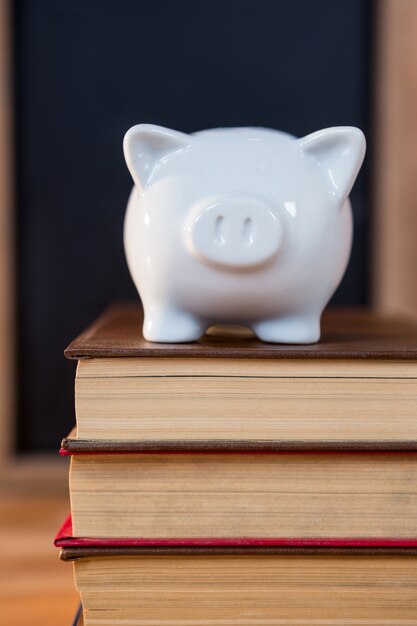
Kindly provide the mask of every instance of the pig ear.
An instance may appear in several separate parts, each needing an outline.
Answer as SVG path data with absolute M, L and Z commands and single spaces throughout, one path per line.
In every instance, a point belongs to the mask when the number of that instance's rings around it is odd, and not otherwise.
M 192 141 L 189 135 L 159 126 L 145 124 L 141 124 L 133 127 L 128 130 L 124 138 L 123 147 L 126 163 L 136 185 L 143 189 L 147 187 L 153 173 L 164 159 L 169 156 L 188 147 Z
M 352 188 L 364 158 L 366 147 L 366 142 L 362 131 L 354 127 L 334 127 L 315 132 L 299 140 L 302 152 L 314 158 L 325 177 L 327 190 L 343 201 L 347 198 Z

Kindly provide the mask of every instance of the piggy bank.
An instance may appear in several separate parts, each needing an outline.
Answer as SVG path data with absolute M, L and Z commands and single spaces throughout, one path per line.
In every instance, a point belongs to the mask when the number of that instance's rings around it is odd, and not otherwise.
M 153 125 L 141 124 L 130 129 L 124 137 L 124 155 L 135 185 L 128 202 L 124 228 L 124 245 L 129 269 L 142 301 L 144 310 L 143 336 L 151 342 L 189 342 L 199 339 L 213 323 L 245 325 L 265 342 L 300 344 L 314 343 L 320 339 L 320 316 L 343 276 L 349 259 L 352 237 L 352 214 L 348 197 L 364 157 L 365 141 L 363 133 L 355 127 L 337 127 L 320 130 L 300 139 L 285 133 L 263 128 L 220 128 L 188 134 Z

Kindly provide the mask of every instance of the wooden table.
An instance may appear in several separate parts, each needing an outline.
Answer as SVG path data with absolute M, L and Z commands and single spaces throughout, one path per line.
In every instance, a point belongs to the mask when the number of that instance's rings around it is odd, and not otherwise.
M 6 626 L 70 626 L 79 602 L 78 594 L 75 589 L 71 564 L 60 562 L 59 551 L 53 545 L 53 538 L 69 509 L 66 487 L 51 489 L 52 493 L 38 493 L 35 485 L 28 484 L 24 489 L 0 489 L 0 552 L 1 556 L 0 579 L 0 623 Z

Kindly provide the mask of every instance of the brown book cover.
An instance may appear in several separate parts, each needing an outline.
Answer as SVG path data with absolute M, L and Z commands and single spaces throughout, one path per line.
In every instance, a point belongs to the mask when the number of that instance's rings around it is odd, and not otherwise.
M 228 439 L 194 440 L 122 440 L 100 439 L 77 439 L 74 429 L 61 443 L 60 456 L 69 456 L 83 454 L 94 454 L 183 453 L 220 453 L 224 452 L 239 453 L 273 453 L 308 452 L 312 453 L 347 452 L 356 453 L 417 452 L 417 440 L 370 440 L 354 440 L 350 441 L 338 440 L 319 441 L 305 440 L 263 440 L 259 439 L 249 440 Z
M 206 334 L 200 341 L 186 344 L 168 344 L 147 342 L 143 337 L 142 332 L 143 313 L 140 304 L 118 304 L 109 308 L 88 328 L 75 339 L 65 350 L 65 355 L 71 359 L 110 357 L 174 357 L 178 358 L 191 357 L 276 359 L 390 359 L 412 360 L 417 358 L 417 325 L 407 321 L 382 317 L 366 310 L 358 309 L 345 310 L 327 309 L 322 317 L 322 338 L 318 343 L 310 345 L 282 345 L 264 343 L 252 336 L 230 336 L 226 334 Z
M 62 561 L 77 561 L 81 559 L 86 559 L 107 557 L 162 556 L 226 556 L 247 555 L 316 556 L 398 556 L 417 557 L 417 547 L 385 546 L 351 546 L 347 545 L 331 546 L 317 544 L 319 545 L 299 546 L 295 545 L 281 546 L 193 546 L 155 546 L 151 547 L 141 546 L 125 547 L 103 546 L 97 547 L 91 546 L 67 548 L 61 548 L 59 556 Z

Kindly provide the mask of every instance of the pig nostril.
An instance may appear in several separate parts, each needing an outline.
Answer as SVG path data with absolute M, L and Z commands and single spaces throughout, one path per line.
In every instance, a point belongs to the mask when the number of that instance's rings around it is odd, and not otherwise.
M 246 245 L 252 245 L 254 241 L 253 234 L 253 223 L 252 219 L 249 217 L 244 220 L 243 225 L 243 240 Z
M 224 218 L 221 214 L 216 218 L 215 223 L 214 233 L 215 235 L 215 243 L 220 245 L 225 243 L 225 239 L 223 235 L 224 223 Z

